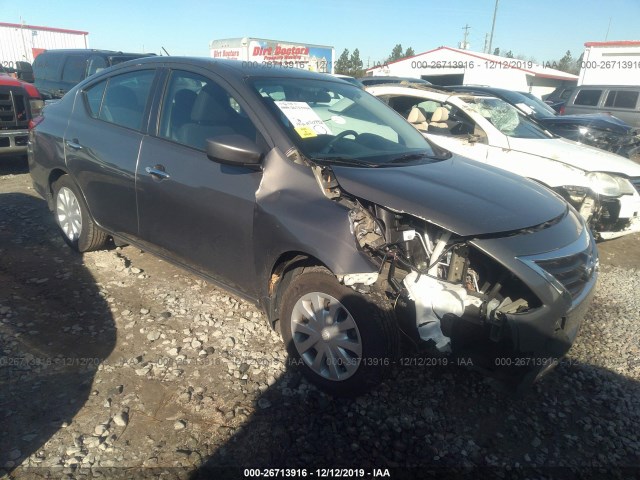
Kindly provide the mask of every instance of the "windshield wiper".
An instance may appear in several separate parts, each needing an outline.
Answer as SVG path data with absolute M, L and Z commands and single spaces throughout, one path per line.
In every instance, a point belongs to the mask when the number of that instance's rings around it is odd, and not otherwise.
M 424 158 L 429 158 L 433 160 L 437 160 L 437 159 L 425 153 L 409 153 L 394 158 L 384 163 L 383 166 L 386 165 L 402 163 L 407 162 L 414 160 L 418 160 Z
M 313 159 L 319 163 L 326 162 L 332 164 L 350 166 L 363 166 L 368 167 L 375 168 L 380 166 L 380 164 L 367 162 L 360 160 L 352 159 L 344 157 L 336 156 L 332 157 L 317 157 Z

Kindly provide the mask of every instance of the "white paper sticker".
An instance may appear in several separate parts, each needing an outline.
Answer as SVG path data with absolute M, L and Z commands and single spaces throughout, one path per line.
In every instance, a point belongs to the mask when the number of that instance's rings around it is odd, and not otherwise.
M 329 128 L 309 105 L 305 102 L 276 101 L 274 102 L 292 124 L 297 133 L 302 138 L 307 138 L 314 137 L 318 135 L 333 135 Z
M 535 113 L 535 110 L 527 105 L 523 103 L 517 103 L 516 105 L 520 110 L 529 115 L 531 115 Z

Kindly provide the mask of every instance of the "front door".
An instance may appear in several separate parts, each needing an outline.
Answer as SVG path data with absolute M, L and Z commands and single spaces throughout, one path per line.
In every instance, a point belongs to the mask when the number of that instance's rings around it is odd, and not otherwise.
M 143 138 L 136 178 L 140 228 L 140 237 L 157 251 L 166 253 L 186 265 L 209 275 L 233 288 L 240 289 L 255 272 L 253 261 L 253 221 L 256 195 L 262 176 L 261 171 L 244 167 L 224 165 L 209 159 L 205 152 L 206 140 L 219 135 L 240 134 L 255 140 L 259 135 L 236 99 L 212 79 L 194 72 L 175 70 L 170 73 L 160 111 L 160 118 L 157 135 Z

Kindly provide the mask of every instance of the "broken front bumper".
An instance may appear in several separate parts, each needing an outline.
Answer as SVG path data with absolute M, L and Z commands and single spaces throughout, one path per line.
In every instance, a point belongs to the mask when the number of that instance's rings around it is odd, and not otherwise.
M 540 306 L 522 313 L 506 313 L 502 325 L 492 326 L 491 340 L 486 340 L 482 369 L 519 380 L 534 379 L 547 369 L 557 364 L 568 351 L 575 340 L 584 317 L 592 301 L 597 280 L 598 260 L 597 248 L 592 234 L 578 218 L 577 214 L 572 212 L 560 223 L 539 232 L 499 239 L 483 240 L 474 243 L 499 260 L 524 282 L 541 301 Z M 574 241 L 560 249 L 552 244 L 560 238 L 566 238 L 572 229 Z M 524 252 L 534 248 L 544 253 L 528 254 Z M 493 340 L 494 348 L 487 347 Z M 461 356 L 465 352 L 456 352 Z
M 640 232 L 640 194 L 636 193 L 633 195 L 624 195 L 615 201 L 619 204 L 619 211 L 615 225 L 620 228 L 606 229 L 599 232 L 599 236 L 604 240 L 608 240 L 613 239 L 627 235 Z

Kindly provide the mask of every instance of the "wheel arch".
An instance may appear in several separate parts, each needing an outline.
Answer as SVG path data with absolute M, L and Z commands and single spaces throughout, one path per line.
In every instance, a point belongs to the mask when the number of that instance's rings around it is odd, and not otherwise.
M 49 174 L 47 182 L 47 190 L 46 192 L 47 196 L 46 200 L 50 210 L 53 211 L 55 208 L 55 203 L 53 190 L 53 186 L 56 181 L 63 176 L 70 174 L 63 169 L 59 168 L 54 168 Z
M 287 251 L 280 254 L 273 263 L 267 281 L 267 285 L 262 287 L 266 293 L 265 304 L 265 308 L 270 326 L 275 329 L 279 318 L 279 309 L 282 295 L 295 276 L 305 271 L 315 271 L 322 270 L 327 271 L 333 274 L 330 268 L 318 258 L 312 255 L 302 251 Z
M 55 182 L 65 175 L 72 181 L 80 193 L 87 208 L 88 214 L 93 222 L 101 228 L 102 228 L 93 215 L 91 209 L 84 192 L 80 187 L 78 183 L 69 172 L 57 167 L 56 169 L 52 170 L 49 176 L 49 180 L 47 194 L 47 202 L 51 211 L 55 211 L 55 201 L 53 189 L 53 186 Z

